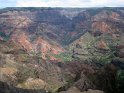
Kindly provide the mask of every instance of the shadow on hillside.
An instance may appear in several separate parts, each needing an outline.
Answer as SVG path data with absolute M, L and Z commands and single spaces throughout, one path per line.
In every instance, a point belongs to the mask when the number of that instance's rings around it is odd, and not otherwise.
M 7 83 L 3 82 L 0 81 L 0 93 L 48 93 L 44 90 L 38 89 L 40 90 L 36 89 L 25 89 L 17 88 L 13 86 L 8 85 Z

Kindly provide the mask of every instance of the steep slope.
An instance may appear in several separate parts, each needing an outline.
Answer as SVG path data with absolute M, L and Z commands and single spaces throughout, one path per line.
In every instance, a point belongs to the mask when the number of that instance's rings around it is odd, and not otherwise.
M 62 72 L 60 67 L 56 66 L 55 64 L 50 61 L 46 61 L 42 59 L 42 57 L 35 55 L 33 55 L 33 56 L 29 54 L 20 46 L 18 46 L 13 44 L 11 44 L 15 46 L 13 48 L 9 42 L 8 44 L 4 42 L 3 44 L 1 41 L 0 46 L 0 81 L 5 82 L 10 85 L 14 86 L 15 88 L 11 90 L 14 91 L 14 89 L 18 88 L 20 88 L 20 90 L 17 90 L 21 92 L 21 88 L 22 90 L 22 91 L 27 89 L 27 92 L 29 89 L 29 91 L 34 89 L 37 90 L 36 93 L 39 89 L 39 91 L 45 90 L 49 91 L 53 91 L 53 92 L 60 87 L 66 83 L 66 79 L 64 77 L 63 72 Z M 8 88 L 8 93 L 11 93 L 10 89 L 11 89 L 11 86 L 10 88 L 9 90 Z M 1 85 L 0 88 L 1 88 L 5 87 Z M 5 91 L 7 91 L 7 88 L 6 90 L 2 89 Z M 4 91 L 3 93 L 5 93 Z
M 121 49 L 117 46 L 123 46 L 123 41 L 124 35 L 123 31 L 124 29 L 122 25 L 124 24 L 124 19 L 122 13 L 123 10 L 106 10 L 102 9 L 102 10 L 93 16 L 91 18 L 91 26 L 90 31 L 81 36 L 81 37 L 73 42 L 69 45 L 69 49 L 72 51 L 72 55 L 74 58 L 78 58 L 85 59 L 90 58 L 97 59 L 98 56 L 99 61 L 103 61 L 108 60 L 110 61 L 115 57 L 113 56 L 122 58 L 123 52 L 123 47 Z
M 13 42 L 17 43 L 29 53 L 33 55 L 37 55 L 42 56 L 43 59 L 57 60 L 61 60 L 55 57 L 58 56 L 63 56 L 63 53 L 68 52 L 68 50 L 70 50 L 71 56 L 75 58 L 75 57 L 81 59 L 94 56 L 101 55 L 101 57 L 97 56 L 101 59 L 102 55 L 104 55 L 105 52 L 106 57 L 108 57 L 107 55 L 120 57 L 123 58 L 123 41 L 124 37 L 123 33 L 124 27 L 123 28 L 124 22 L 124 9 L 122 8 L 100 8 L 84 9 L 78 8 L 80 9 L 71 8 L 73 9 L 59 8 L 6 8 L 1 10 L 0 19 L 0 40 L 3 41 Z M 65 45 L 67 48 L 67 50 L 64 49 Z M 121 46 L 121 49 L 117 48 Z M 112 48 L 117 49 L 113 51 L 114 50 Z
M 55 56 L 51 56 L 53 55 L 51 54 L 56 55 L 60 53 L 64 52 L 64 50 L 60 45 L 53 42 L 53 44 L 51 41 L 51 43 L 46 39 L 42 37 L 41 36 L 37 37 L 38 38 L 33 41 L 31 41 L 29 37 L 30 37 L 29 35 L 24 32 L 16 32 L 12 38 L 11 38 L 13 42 L 19 43 L 27 52 L 33 55 L 38 55 L 42 57 L 43 59 L 47 59 L 48 56 L 50 60 L 58 60 L 53 57 Z
M 47 37 L 60 43 L 61 44 L 67 44 L 73 40 L 71 39 L 74 39 L 81 35 L 85 32 L 86 29 L 83 29 L 81 26 L 86 23 L 87 23 L 86 21 L 88 17 L 88 14 L 84 12 L 81 12 L 85 10 L 86 9 L 67 9 L 47 8 L 49 9 L 41 8 L 37 9 L 33 8 L 27 8 L 29 9 L 23 8 L 12 8 L 9 10 L 10 9 L 5 9 L 1 10 L 0 19 L 1 17 L 1 30 L 7 33 L 10 33 L 11 31 L 18 30 L 27 30 L 25 31 L 31 34 L 42 35 L 43 35 Z M 70 16 L 66 13 L 65 12 L 65 11 L 69 11 L 68 12 Z M 68 17 L 70 17 L 73 16 L 71 19 Z M 85 21 L 84 23 L 80 21 Z M 79 15 L 77 14 L 82 13 Z
M 3 9 L 3 11 L 1 10 L 0 18 L 1 22 L 0 21 L 1 26 L 0 28 L 1 32 L 0 33 L 0 37 L 1 41 L 5 41 L 12 42 L 10 41 L 17 43 L 22 47 L 29 53 L 37 54 L 42 56 L 43 59 L 57 60 L 61 60 L 56 58 L 55 59 L 54 55 L 58 55 L 64 52 L 64 49 L 61 47 L 66 44 L 66 45 L 74 40 L 78 37 L 84 34 L 85 31 L 86 33 L 86 29 L 83 28 L 79 25 L 81 24 L 80 21 L 86 19 L 80 16 L 78 19 L 78 13 L 79 13 L 83 10 L 79 9 L 54 9 L 50 8 L 46 9 L 41 8 L 37 9 L 33 8 L 11 8 L 9 9 Z M 66 10 L 71 13 L 70 11 L 73 11 L 73 13 L 68 15 L 73 16 L 71 19 L 65 13 Z M 86 16 L 85 12 L 81 15 Z
M 14 42 L 20 44 L 20 46 L 22 46 L 26 51 L 31 53 L 32 51 L 34 54 L 41 53 L 42 51 L 42 55 L 43 59 L 46 59 L 46 56 L 50 58 L 52 60 L 58 60 L 56 59 L 50 55 L 52 52 L 53 56 L 54 54 L 58 54 L 64 51 L 64 49 L 58 44 L 53 41 L 48 40 L 50 39 L 45 38 L 44 34 L 40 35 L 40 30 L 38 22 L 36 21 L 38 23 L 34 23 L 35 21 L 34 21 L 37 14 L 37 13 L 25 11 L 23 12 L 24 11 L 17 12 L 19 11 L 14 11 L 12 12 L 2 13 L 1 16 L 1 40 L 5 41 Z M 35 28 L 30 27 L 30 25 L 33 26 L 30 24 L 35 24 L 37 26 L 35 30 Z M 30 30 L 32 28 L 33 31 L 33 28 L 35 32 L 31 34 L 30 35 Z M 27 28 L 31 28 L 29 29 Z M 37 31 L 38 29 L 38 33 Z

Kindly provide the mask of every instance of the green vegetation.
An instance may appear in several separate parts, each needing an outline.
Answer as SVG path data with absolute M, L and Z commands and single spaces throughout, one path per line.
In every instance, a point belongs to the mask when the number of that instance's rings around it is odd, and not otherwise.
M 57 55 L 54 55 L 54 57 L 59 59 L 65 62 L 68 61 L 72 61 L 72 57 L 71 54 L 67 53 L 61 53 Z
M 105 56 L 101 55 L 96 55 L 98 56 L 94 55 L 96 56 L 92 58 L 92 62 L 98 62 L 99 63 L 100 61 L 100 64 L 105 64 L 110 63 L 112 59 L 111 60 L 110 55 L 103 55 Z
M 118 72 L 117 79 L 117 83 L 118 85 L 117 84 L 118 92 L 119 93 L 123 93 L 124 91 L 124 70 L 119 70 Z
M 106 64 L 111 62 L 112 60 L 116 58 L 115 53 L 119 52 L 118 51 L 116 47 L 116 46 L 119 42 L 119 40 L 118 39 L 113 41 L 111 35 L 105 34 L 104 34 L 101 36 L 95 37 L 89 41 L 88 42 L 86 45 L 87 47 L 86 48 L 89 54 L 87 55 L 89 55 L 88 60 L 92 62 L 98 62 L 102 64 Z M 100 41 L 101 40 L 105 41 L 107 49 L 105 50 L 100 49 L 96 47 L 98 42 Z
M 17 60 L 20 62 L 28 62 L 29 58 L 30 58 L 28 54 L 20 54 L 17 56 Z
M 0 36 L 4 39 L 2 40 L 5 41 L 5 42 L 9 40 L 10 36 L 11 35 L 5 35 L 5 33 L 4 32 L 0 32 Z
M 20 72 L 16 73 L 16 77 L 18 78 L 18 82 L 21 83 L 28 79 L 29 77 L 32 78 L 37 78 L 38 77 L 38 73 L 36 69 L 28 67 L 19 67 L 19 71 Z
M 0 36 L 5 37 L 6 36 L 4 32 L 0 32 Z

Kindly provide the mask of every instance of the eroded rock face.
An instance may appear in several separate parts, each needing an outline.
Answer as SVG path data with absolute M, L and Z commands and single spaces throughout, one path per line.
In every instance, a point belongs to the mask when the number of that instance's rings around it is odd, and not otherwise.
M 37 54 L 37 53 L 41 54 L 41 55 L 43 59 L 47 59 L 47 56 L 49 56 L 51 60 L 60 60 L 55 58 L 53 56 L 51 55 L 50 54 L 50 53 L 54 55 L 60 54 L 60 53 L 64 52 L 64 50 L 60 45 L 56 44 L 51 44 L 47 41 L 41 37 L 39 37 L 35 40 L 34 40 L 32 43 L 29 37 L 27 36 L 29 35 L 24 32 L 18 32 L 20 33 L 16 32 L 18 33 L 14 34 L 12 38 L 13 42 L 19 43 L 22 48 L 24 48 L 24 51 L 25 49 L 28 53 L 32 53 Z
M 1 26 L 0 27 L 2 33 L 2 37 L 0 34 L 0 38 L 3 42 L 3 40 L 7 40 L 11 37 L 16 42 L 17 42 L 24 48 L 28 51 L 43 52 L 42 54 L 42 58 L 45 59 L 48 57 L 52 60 L 59 60 L 54 57 L 48 54 L 50 53 L 48 52 L 59 55 L 57 54 L 64 52 L 61 45 L 67 45 L 67 47 L 70 43 L 75 44 L 74 42 L 77 42 L 76 46 L 73 48 L 74 52 L 72 55 L 83 59 L 82 55 L 88 55 L 86 47 L 82 47 L 85 46 L 87 41 L 84 40 L 80 42 L 77 41 L 77 39 L 81 39 L 82 36 L 85 35 L 84 33 L 89 31 L 93 36 L 90 37 L 96 38 L 97 36 L 101 36 L 102 46 L 99 47 L 106 49 L 107 47 L 107 43 L 111 40 L 105 40 L 103 36 L 110 37 L 111 37 L 114 42 L 118 39 L 123 42 L 123 29 L 124 31 L 123 24 L 124 26 L 123 19 L 123 8 L 107 9 L 109 8 L 97 9 L 48 9 L 34 9 L 30 8 L 26 9 L 22 8 L 23 9 L 14 9 L 13 7 L 13 11 L 8 9 L 8 13 L 6 9 L 4 13 L 3 11 L 0 15 L 1 23 L 0 21 Z M 40 49 L 36 47 L 42 46 L 42 48 Z M 80 50 L 77 46 L 77 45 L 80 46 Z M 120 55 L 124 54 L 123 53 L 123 52 L 119 54 Z M 107 35 L 105 34 L 110 34 L 111 36 Z M 87 37 L 91 40 L 92 38 Z M 54 43 L 51 44 L 52 40 Z M 90 42 L 89 39 L 88 42 Z M 103 44 L 104 41 L 104 46 Z M 85 53 L 80 53 L 83 52 Z
M 106 42 L 102 40 L 98 41 L 98 43 L 96 45 L 97 48 L 99 49 L 108 50 L 110 48 L 108 47 Z

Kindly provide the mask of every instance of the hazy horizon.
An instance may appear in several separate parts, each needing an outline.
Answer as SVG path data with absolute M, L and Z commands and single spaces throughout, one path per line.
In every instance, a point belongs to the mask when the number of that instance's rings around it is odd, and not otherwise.
M 59 7 L 74 8 L 83 8 L 98 7 L 123 7 L 124 5 L 124 0 L 115 0 L 117 1 L 113 0 L 108 0 L 110 1 L 106 0 L 72 0 L 74 1 L 70 0 L 34 0 L 36 1 L 32 0 L 5 0 L 7 1 L 3 0 L 0 0 L 0 8 L 11 7 Z

